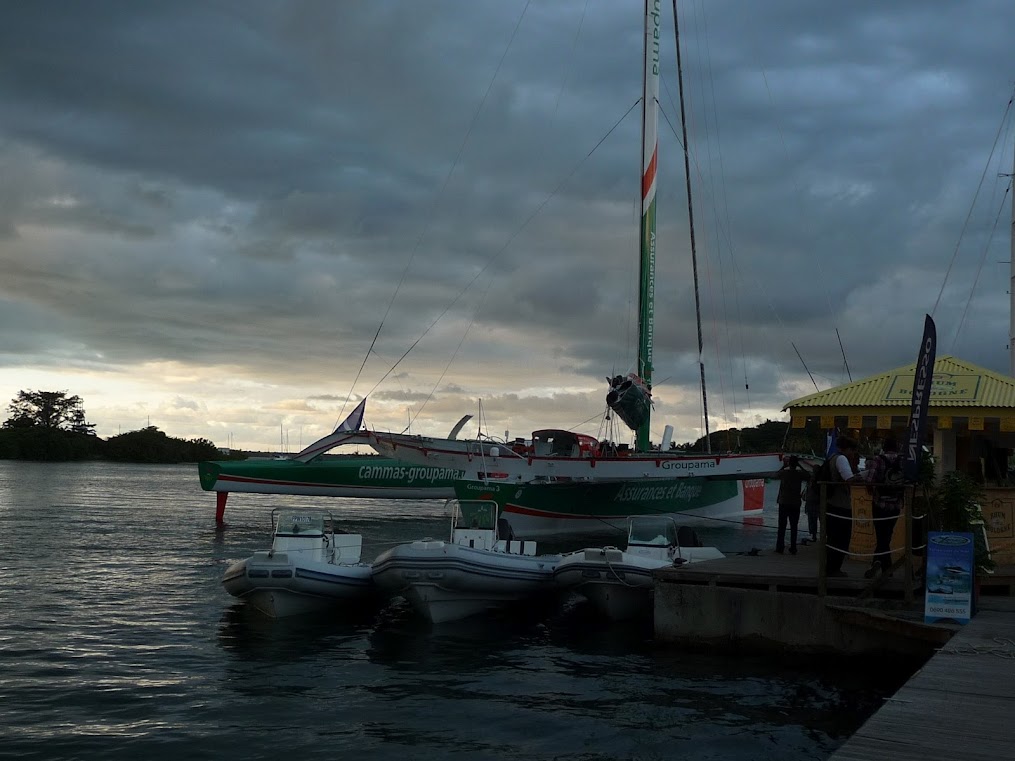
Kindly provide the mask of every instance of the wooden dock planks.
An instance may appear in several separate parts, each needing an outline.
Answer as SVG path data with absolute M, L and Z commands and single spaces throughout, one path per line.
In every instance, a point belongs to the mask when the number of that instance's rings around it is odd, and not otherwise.
M 956 759 L 992 761 L 1015 758 L 1015 612 L 1008 610 L 983 610 L 963 628 L 832 756 L 832 761 L 952 761 Z

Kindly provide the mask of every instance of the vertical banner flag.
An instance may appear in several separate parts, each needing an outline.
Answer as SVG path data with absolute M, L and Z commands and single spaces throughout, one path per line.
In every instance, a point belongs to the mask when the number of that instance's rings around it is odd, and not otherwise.
M 916 364 L 913 384 L 911 408 L 907 430 L 907 442 L 904 451 L 904 471 L 906 479 L 911 482 L 916 482 L 922 448 L 936 355 L 936 327 L 931 315 L 926 315 L 924 331 Z
M 832 428 L 826 435 L 826 449 L 825 458 L 828 459 L 838 452 L 837 446 L 838 432 L 838 428 Z

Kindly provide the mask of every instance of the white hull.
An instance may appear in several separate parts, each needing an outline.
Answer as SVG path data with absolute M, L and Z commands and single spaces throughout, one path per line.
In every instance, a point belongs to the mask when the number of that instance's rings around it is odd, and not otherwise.
M 651 613 L 654 594 L 654 571 L 675 565 L 673 561 L 642 556 L 612 548 L 591 548 L 564 555 L 554 572 L 554 581 L 559 587 L 575 591 L 587 598 L 594 607 L 611 620 L 626 620 Z M 710 546 L 677 549 L 678 556 L 685 562 L 699 562 L 723 557 L 721 552 Z
M 373 565 L 373 581 L 386 594 L 404 596 L 419 613 L 434 623 L 457 620 L 552 590 L 553 570 L 559 560 L 559 555 L 537 556 L 482 549 L 440 541 L 418 541 L 391 549 L 377 558 Z
M 611 620 L 626 620 L 644 614 L 651 609 L 654 587 L 651 568 L 636 568 L 622 562 L 609 565 L 603 562 L 584 562 L 578 559 L 592 550 L 565 555 L 555 572 L 554 579 L 560 587 L 574 590 L 589 600 L 593 606 Z M 667 567 L 670 563 L 656 563 L 656 568 Z
M 498 597 L 487 591 L 471 594 L 447 589 L 435 584 L 421 584 L 412 584 L 403 591 L 403 595 L 417 612 L 432 623 L 437 624 L 455 621 L 489 612 L 519 599 L 517 596 Z
M 606 537 L 614 536 L 625 531 L 628 519 L 639 513 L 621 513 L 604 517 L 597 515 L 567 515 L 529 511 L 508 504 L 503 512 L 517 535 L 535 540 L 557 538 L 564 536 L 593 537 L 599 536 Z M 729 499 L 709 506 L 683 512 L 651 512 L 650 515 L 675 519 L 685 525 L 715 526 L 715 519 L 734 520 L 762 516 L 763 509 L 745 510 L 742 493 Z
M 365 600 L 374 592 L 370 568 L 367 564 L 341 565 L 308 561 L 286 553 L 277 553 L 271 558 L 267 552 L 258 552 L 251 557 L 233 564 L 226 572 L 222 581 L 224 587 L 231 595 L 244 600 L 269 617 L 278 618 L 324 610 L 346 602 Z
M 278 618 L 317 611 L 343 603 L 364 600 L 374 592 L 370 565 L 360 562 L 362 539 L 360 535 L 337 532 L 330 513 L 274 509 L 272 513 L 272 550 L 259 552 L 230 566 L 222 578 L 222 584 L 228 593 L 246 601 L 269 617 Z
M 647 615 L 652 611 L 654 602 L 654 586 L 642 587 L 626 587 L 615 584 L 590 584 L 580 590 L 581 594 L 586 597 L 595 608 L 612 621 L 625 621 Z
M 619 457 L 518 456 L 506 446 L 487 442 L 463 441 L 392 433 L 370 432 L 370 444 L 380 454 L 414 464 L 465 470 L 465 479 L 525 482 L 541 478 L 554 478 L 604 480 L 671 478 L 703 476 L 733 476 L 756 477 L 761 474 L 775 474 L 783 464 L 780 454 L 718 455 L 685 456 L 656 452 Z

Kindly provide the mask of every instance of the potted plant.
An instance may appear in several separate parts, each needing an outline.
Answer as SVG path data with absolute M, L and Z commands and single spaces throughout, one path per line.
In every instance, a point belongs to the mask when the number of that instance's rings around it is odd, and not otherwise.
M 995 564 L 990 555 L 986 542 L 982 541 L 985 523 L 982 511 L 984 493 L 981 484 L 961 472 L 951 472 L 943 475 L 935 490 L 932 509 L 932 523 L 937 531 L 972 532 L 976 538 L 975 566 L 978 574 L 988 574 L 993 572 Z
M 936 511 L 935 501 L 936 483 L 936 465 L 934 457 L 925 450 L 919 461 L 912 504 L 913 522 L 913 532 L 912 541 L 915 556 L 925 556 L 929 530 L 939 530 L 936 523 L 933 523 Z

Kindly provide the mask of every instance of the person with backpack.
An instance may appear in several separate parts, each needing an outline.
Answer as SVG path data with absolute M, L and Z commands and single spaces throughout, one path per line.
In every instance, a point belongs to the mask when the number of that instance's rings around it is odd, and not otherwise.
M 808 472 L 802 468 L 799 458 L 789 454 L 776 476 L 780 481 L 777 499 L 778 509 L 778 533 L 775 552 L 780 554 L 784 554 L 787 523 L 790 529 L 790 554 L 797 554 L 797 547 L 798 525 L 802 500 L 803 485 L 807 483 L 809 476 Z
M 891 540 L 904 502 L 904 491 L 903 460 L 899 452 L 898 443 L 894 437 L 887 437 L 882 444 L 882 452 L 870 461 L 863 475 L 872 498 L 872 513 L 876 542 L 876 546 L 871 566 L 864 574 L 865 578 L 873 578 L 882 573 L 887 574 L 891 572 L 892 564 Z
M 815 480 L 830 482 L 827 487 L 826 522 L 826 577 L 844 577 L 848 575 L 841 568 L 848 553 L 852 532 L 852 502 L 849 482 L 859 478 L 853 465 L 858 459 L 857 442 L 846 436 L 840 436 L 836 443 L 837 450 L 818 470 Z

